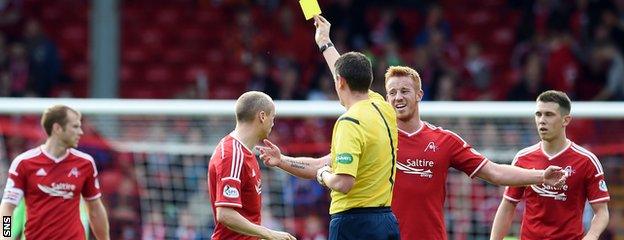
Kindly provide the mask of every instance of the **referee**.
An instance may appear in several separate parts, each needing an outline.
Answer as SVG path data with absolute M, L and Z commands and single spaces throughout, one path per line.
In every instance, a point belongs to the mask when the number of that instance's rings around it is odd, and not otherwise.
M 321 16 L 315 16 L 316 33 L 315 39 L 334 77 L 335 88 L 341 103 L 347 110 L 335 123 L 332 134 L 331 153 L 327 156 L 317 159 L 302 157 L 295 158 L 281 155 L 278 148 L 266 139 L 266 147 L 258 147 L 265 165 L 278 167 L 297 176 L 308 178 L 316 177 L 320 184 L 331 188 L 331 203 L 329 211 L 331 215 L 329 234 L 329 240 L 344 239 L 355 239 L 380 240 L 399 239 L 398 223 L 390 208 L 392 197 L 392 190 L 394 182 L 398 133 L 396 119 L 396 113 L 392 106 L 384 100 L 382 96 L 369 90 L 373 79 L 371 61 L 361 53 L 350 52 L 341 56 L 331 42 L 329 37 L 330 23 Z

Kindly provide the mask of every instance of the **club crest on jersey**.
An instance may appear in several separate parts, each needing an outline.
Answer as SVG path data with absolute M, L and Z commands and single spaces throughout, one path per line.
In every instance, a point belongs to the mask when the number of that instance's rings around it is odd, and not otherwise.
M 435 142 L 429 142 L 427 146 L 424 150 L 424 152 L 426 152 L 430 150 L 434 152 L 436 152 L 437 148 L 435 144 L 433 143 Z
M 607 186 L 605 180 L 600 180 L 598 184 L 599 185 L 599 189 L 604 192 L 607 192 L 608 191 Z
M 73 167 L 68 174 L 67 177 L 74 176 L 76 178 L 78 178 L 79 174 L 79 172 L 77 168 L 75 167 Z
M 570 177 L 575 171 L 573 170 L 571 166 L 566 166 L 563 171 L 565 172 L 566 176 L 566 177 Z
M 53 197 L 60 197 L 64 199 L 72 199 L 74 195 L 73 191 L 77 188 L 74 184 L 64 183 L 52 183 L 52 185 L 50 186 L 43 185 L 41 184 L 37 184 L 38 188 L 45 193 Z
M 224 187 L 223 194 L 225 197 L 230 198 L 238 198 L 240 195 L 238 189 L 229 185 L 225 185 Z

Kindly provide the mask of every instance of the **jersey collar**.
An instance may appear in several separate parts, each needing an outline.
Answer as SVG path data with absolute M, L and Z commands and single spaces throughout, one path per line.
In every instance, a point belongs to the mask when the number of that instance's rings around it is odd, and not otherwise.
M 66 159 L 70 152 L 70 151 L 68 148 L 66 151 L 61 157 L 57 158 L 45 151 L 45 148 L 44 150 L 43 145 L 41 145 L 40 148 L 41 152 L 48 158 L 55 162 L 56 163 L 58 163 L 65 159 Z
M 411 137 L 419 133 L 424 128 L 425 124 L 423 121 L 420 121 L 420 125 L 419 129 L 418 129 L 415 131 L 411 133 L 409 133 L 399 128 L 398 127 L 399 132 L 401 132 L 409 137 Z
M 548 160 L 551 160 L 557 157 L 563 153 L 569 148 L 570 148 L 572 144 L 570 140 L 568 139 L 566 139 L 566 145 L 562 150 L 557 153 L 553 155 L 552 156 L 545 152 L 543 148 L 543 142 L 540 142 L 540 148 L 543 154 L 547 157 L 548 157 Z
M 235 140 L 239 142 L 241 146 L 243 146 L 249 153 L 253 153 L 252 149 L 251 151 L 247 146 L 244 145 L 242 141 L 238 139 L 234 136 L 231 134 L 228 135 L 233 138 Z

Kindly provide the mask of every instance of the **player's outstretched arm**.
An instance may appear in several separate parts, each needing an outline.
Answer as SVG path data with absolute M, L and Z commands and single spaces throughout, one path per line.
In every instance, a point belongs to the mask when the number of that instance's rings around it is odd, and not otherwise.
M 513 186 L 521 186 L 537 184 L 541 184 L 543 183 L 550 186 L 558 187 L 565 184 L 566 176 L 565 172 L 563 172 L 559 166 L 550 166 L 544 170 L 536 170 L 524 169 L 519 167 L 495 163 L 493 162 L 488 162 L 477 172 L 476 176 L 496 185 Z
M 315 179 L 317 170 L 324 166 L 329 164 L 330 160 L 330 154 L 320 158 L 304 157 L 293 157 L 282 155 L 280 148 L 268 140 L 264 139 L 263 142 L 265 146 L 256 146 L 256 148 L 260 153 L 260 157 L 266 166 L 273 167 L 277 167 L 297 177 L 308 179 Z
M 335 63 L 340 56 L 340 54 L 337 50 L 333 45 L 330 38 L 330 30 L 331 24 L 323 17 L 317 14 L 314 18 L 314 23 L 316 27 L 315 40 L 320 50 L 324 46 L 331 46 L 326 49 L 322 53 L 330 70 L 332 74 L 333 79 L 336 79 Z
M 512 219 L 516 208 L 516 204 L 506 199 L 502 199 L 501 203 L 499 206 L 494 219 L 491 233 L 490 240 L 502 240 L 507 234 L 512 223 Z
M 591 206 L 593 210 L 594 214 L 590 227 L 588 231 L 583 240 L 595 240 L 599 239 L 600 235 L 604 230 L 607 226 L 609 221 L 609 214 L 608 207 L 606 202 L 601 202 L 599 203 L 592 203 Z
M 110 238 L 108 217 L 107 216 L 106 210 L 100 198 L 92 200 L 87 200 L 86 204 L 88 211 L 89 222 L 94 235 L 95 235 L 96 239 L 101 240 L 109 240 Z
M 6 202 L 2 202 L 0 205 L 0 215 L 4 217 L 4 216 L 8 216 L 12 217 L 13 215 L 13 213 L 16 207 L 14 204 Z M 2 237 L 5 235 L 3 234 L 1 238 L 0 236 L 0 239 L 5 240 L 9 240 L 12 238 L 8 237 L 9 238 Z
M 239 233 L 264 239 L 271 240 L 292 240 L 297 239 L 288 233 L 279 231 L 272 230 L 262 226 L 254 224 L 245 218 L 241 215 L 235 210 L 231 208 L 227 207 L 216 207 L 216 218 L 219 223 L 223 224 L 231 230 Z

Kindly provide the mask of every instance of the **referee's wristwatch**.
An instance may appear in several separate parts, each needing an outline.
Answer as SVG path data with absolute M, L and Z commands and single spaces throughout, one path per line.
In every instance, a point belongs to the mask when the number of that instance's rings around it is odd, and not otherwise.
M 323 53 L 329 48 L 334 46 L 335 45 L 331 42 L 327 42 L 329 43 L 323 44 L 323 45 L 319 47 L 320 52 Z
M 331 173 L 331 168 L 329 166 L 325 165 L 325 166 L 317 170 L 316 178 L 319 184 L 326 187 L 326 184 L 324 182 L 323 177 L 322 177 L 325 172 Z

